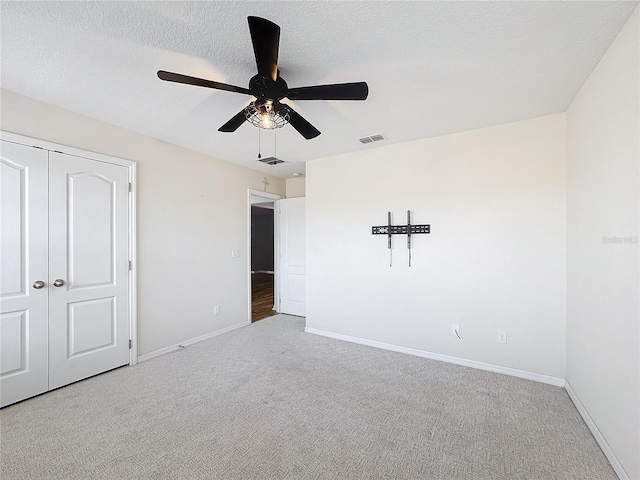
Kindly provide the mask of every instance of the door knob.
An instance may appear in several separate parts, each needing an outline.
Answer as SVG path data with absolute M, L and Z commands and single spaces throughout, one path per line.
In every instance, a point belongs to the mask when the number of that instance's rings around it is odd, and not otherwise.
M 33 288 L 36 289 L 42 289 L 45 285 L 46 284 L 42 281 L 37 281 L 33 284 Z
M 64 280 L 60 279 L 56 279 L 53 283 L 54 286 L 56 287 L 60 287 L 64 285 Z

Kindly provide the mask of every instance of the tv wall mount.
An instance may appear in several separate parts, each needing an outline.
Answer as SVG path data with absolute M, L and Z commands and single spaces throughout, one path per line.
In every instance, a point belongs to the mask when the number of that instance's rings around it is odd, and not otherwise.
M 372 226 L 372 235 L 387 235 L 388 239 L 388 246 L 390 257 L 390 268 L 392 265 L 392 235 L 407 235 L 408 260 L 409 259 L 408 265 L 411 266 L 411 236 L 417 234 L 430 234 L 430 224 L 416 225 L 411 225 L 411 211 L 407 209 L 407 225 L 392 225 L 391 212 L 388 212 L 388 224 L 381 226 Z

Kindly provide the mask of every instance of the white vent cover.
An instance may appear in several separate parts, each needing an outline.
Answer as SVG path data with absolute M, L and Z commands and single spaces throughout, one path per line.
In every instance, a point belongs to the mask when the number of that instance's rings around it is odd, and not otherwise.
M 271 156 L 269 157 L 264 157 L 257 160 L 261 162 L 270 165 L 275 165 L 281 163 L 285 163 L 284 161 L 275 157 Z
M 383 140 L 386 138 L 381 134 L 375 134 L 377 135 L 373 135 L 365 137 L 359 138 L 359 141 L 363 144 L 367 144 Z

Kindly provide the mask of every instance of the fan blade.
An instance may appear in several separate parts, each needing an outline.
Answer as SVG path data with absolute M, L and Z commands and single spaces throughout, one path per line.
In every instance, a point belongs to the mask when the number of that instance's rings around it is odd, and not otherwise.
M 243 109 L 217 130 L 221 132 L 225 132 L 229 133 L 234 132 L 246 121 L 245 110 Z
M 305 139 L 309 140 L 318 136 L 322 133 L 318 130 L 292 108 L 287 105 L 286 108 L 289 114 L 289 124 L 301 134 Z
M 248 20 L 256 62 L 259 74 L 263 76 L 269 77 L 274 81 L 277 79 L 278 73 L 277 65 L 278 61 L 279 39 L 280 35 L 280 27 L 274 23 L 268 20 L 259 17 L 249 16 Z
M 286 97 L 293 100 L 365 100 L 368 95 L 368 86 L 366 82 L 356 82 L 350 83 L 323 85 L 295 88 L 289 89 Z
M 247 94 L 251 94 L 247 88 L 240 87 L 217 82 L 184 75 L 161 70 L 157 72 L 158 77 L 162 80 L 173 82 L 205 87 L 239 93 Z

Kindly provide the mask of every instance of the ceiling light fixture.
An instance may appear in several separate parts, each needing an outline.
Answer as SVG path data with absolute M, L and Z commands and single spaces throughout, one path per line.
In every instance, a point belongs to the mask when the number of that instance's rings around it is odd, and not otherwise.
M 274 104 L 271 100 L 251 102 L 244 110 L 246 120 L 253 125 L 259 128 L 270 130 L 280 128 L 289 123 L 290 116 L 288 107 L 282 104 L 277 104 L 275 109 Z
M 281 27 L 270 21 L 260 17 L 248 16 L 248 22 L 258 73 L 249 80 L 248 88 L 241 87 L 162 70 L 158 70 L 158 76 L 161 80 L 199 86 L 255 96 L 254 105 L 241 110 L 217 130 L 223 132 L 235 132 L 246 120 L 262 129 L 280 128 L 288 123 L 307 140 L 317 137 L 321 132 L 305 119 L 290 106 L 282 104 L 281 100 L 286 98 L 294 101 L 303 100 L 365 100 L 368 96 L 368 85 L 364 82 L 357 82 L 290 88 L 280 74 L 278 67 L 278 57 Z

